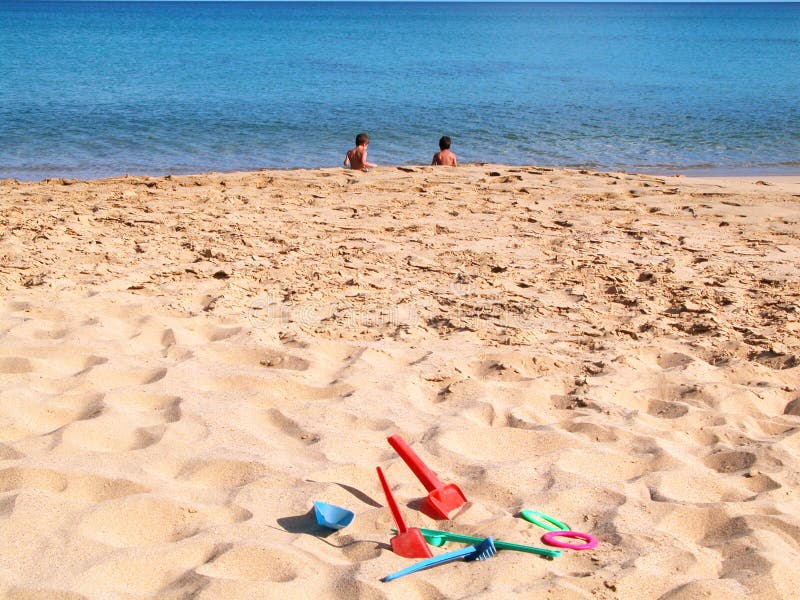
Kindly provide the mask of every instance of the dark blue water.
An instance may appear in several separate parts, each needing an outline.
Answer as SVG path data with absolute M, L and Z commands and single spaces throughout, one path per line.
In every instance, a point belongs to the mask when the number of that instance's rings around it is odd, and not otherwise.
M 428 163 L 441 134 L 453 137 L 453 149 L 461 160 L 659 171 L 692 170 L 800 172 L 800 4 L 604 4 L 101 2 L 0 2 L 0 177 L 35 179 L 50 176 L 92 177 L 126 173 L 154 174 L 277 167 L 337 166 L 359 130 L 371 134 L 370 159 L 385 164 Z

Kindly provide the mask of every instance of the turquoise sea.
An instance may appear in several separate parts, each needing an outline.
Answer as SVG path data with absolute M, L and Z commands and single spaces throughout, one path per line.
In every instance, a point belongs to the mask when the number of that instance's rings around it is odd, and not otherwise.
M 80 177 L 339 165 L 359 130 L 371 134 L 370 159 L 383 164 L 428 163 L 442 134 L 450 135 L 459 160 L 665 172 L 800 173 L 800 4 L 477 3 L 157 2 L 22 2 L 0 0 L 0 177 L 35 179 L 53 176 Z

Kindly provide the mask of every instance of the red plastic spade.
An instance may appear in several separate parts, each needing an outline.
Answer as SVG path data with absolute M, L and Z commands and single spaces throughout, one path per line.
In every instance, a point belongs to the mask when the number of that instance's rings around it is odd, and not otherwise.
M 411 558 L 428 558 L 433 556 L 427 543 L 419 528 L 407 528 L 406 524 L 401 514 L 381 468 L 377 466 L 377 472 L 385 495 L 394 519 L 398 529 L 398 534 L 391 539 L 391 545 L 393 552 L 401 556 Z
M 443 484 L 437 477 L 433 471 L 429 469 L 404 440 L 398 435 L 389 436 L 388 441 L 424 486 L 429 493 L 422 503 L 421 510 L 433 518 L 447 520 L 452 512 L 464 505 L 468 501 L 460 488 L 454 484 Z

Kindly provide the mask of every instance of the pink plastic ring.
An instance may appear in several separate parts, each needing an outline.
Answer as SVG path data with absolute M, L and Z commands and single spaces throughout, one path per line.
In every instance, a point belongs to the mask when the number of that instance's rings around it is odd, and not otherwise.
M 543 535 L 541 539 L 545 544 L 560 548 L 576 550 L 586 550 L 594 548 L 599 544 L 598 540 L 591 535 L 585 533 L 573 531 L 551 531 Z M 584 540 L 586 543 L 582 545 L 574 545 L 554 539 L 558 537 L 572 538 Z

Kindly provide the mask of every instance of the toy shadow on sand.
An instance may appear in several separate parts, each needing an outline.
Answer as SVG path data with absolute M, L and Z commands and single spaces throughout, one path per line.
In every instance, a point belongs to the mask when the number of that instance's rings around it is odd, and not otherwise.
M 338 530 L 328 528 L 318 524 L 316 514 L 314 508 L 305 513 L 298 515 L 278 518 L 276 521 L 279 526 L 279 529 L 290 533 L 311 535 L 323 541 L 329 545 L 338 548 L 344 548 L 356 544 L 363 544 L 365 543 L 374 544 L 376 548 L 384 550 L 391 550 L 391 545 L 375 540 L 357 540 L 346 534 L 341 540 L 345 542 L 337 545 L 326 539 L 332 535 L 338 533 Z
M 382 508 L 383 505 L 360 490 L 352 486 L 338 482 L 322 482 L 309 479 L 304 480 L 311 483 L 331 483 L 340 487 L 351 494 L 363 503 L 376 508 Z
M 430 518 L 436 520 L 443 520 L 440 512 L 434 510 L 430 510 L 426 497 L 419 497 L 406 502 L 405 505 L 410 511 L 416 511 L 426 515 Z M 470 505 L 468 504 L 452 513 L 449 520 L 456 518 L 460 514 Z
M 335 533 L 337 531 L 318 524 L 316 518 L 315 509 L 311 508 L 308 512 L 299 515 L 277 518 L 278 525 L 286 531 L 291 533 L 311 535 L 320 538 L 326 538 Z

